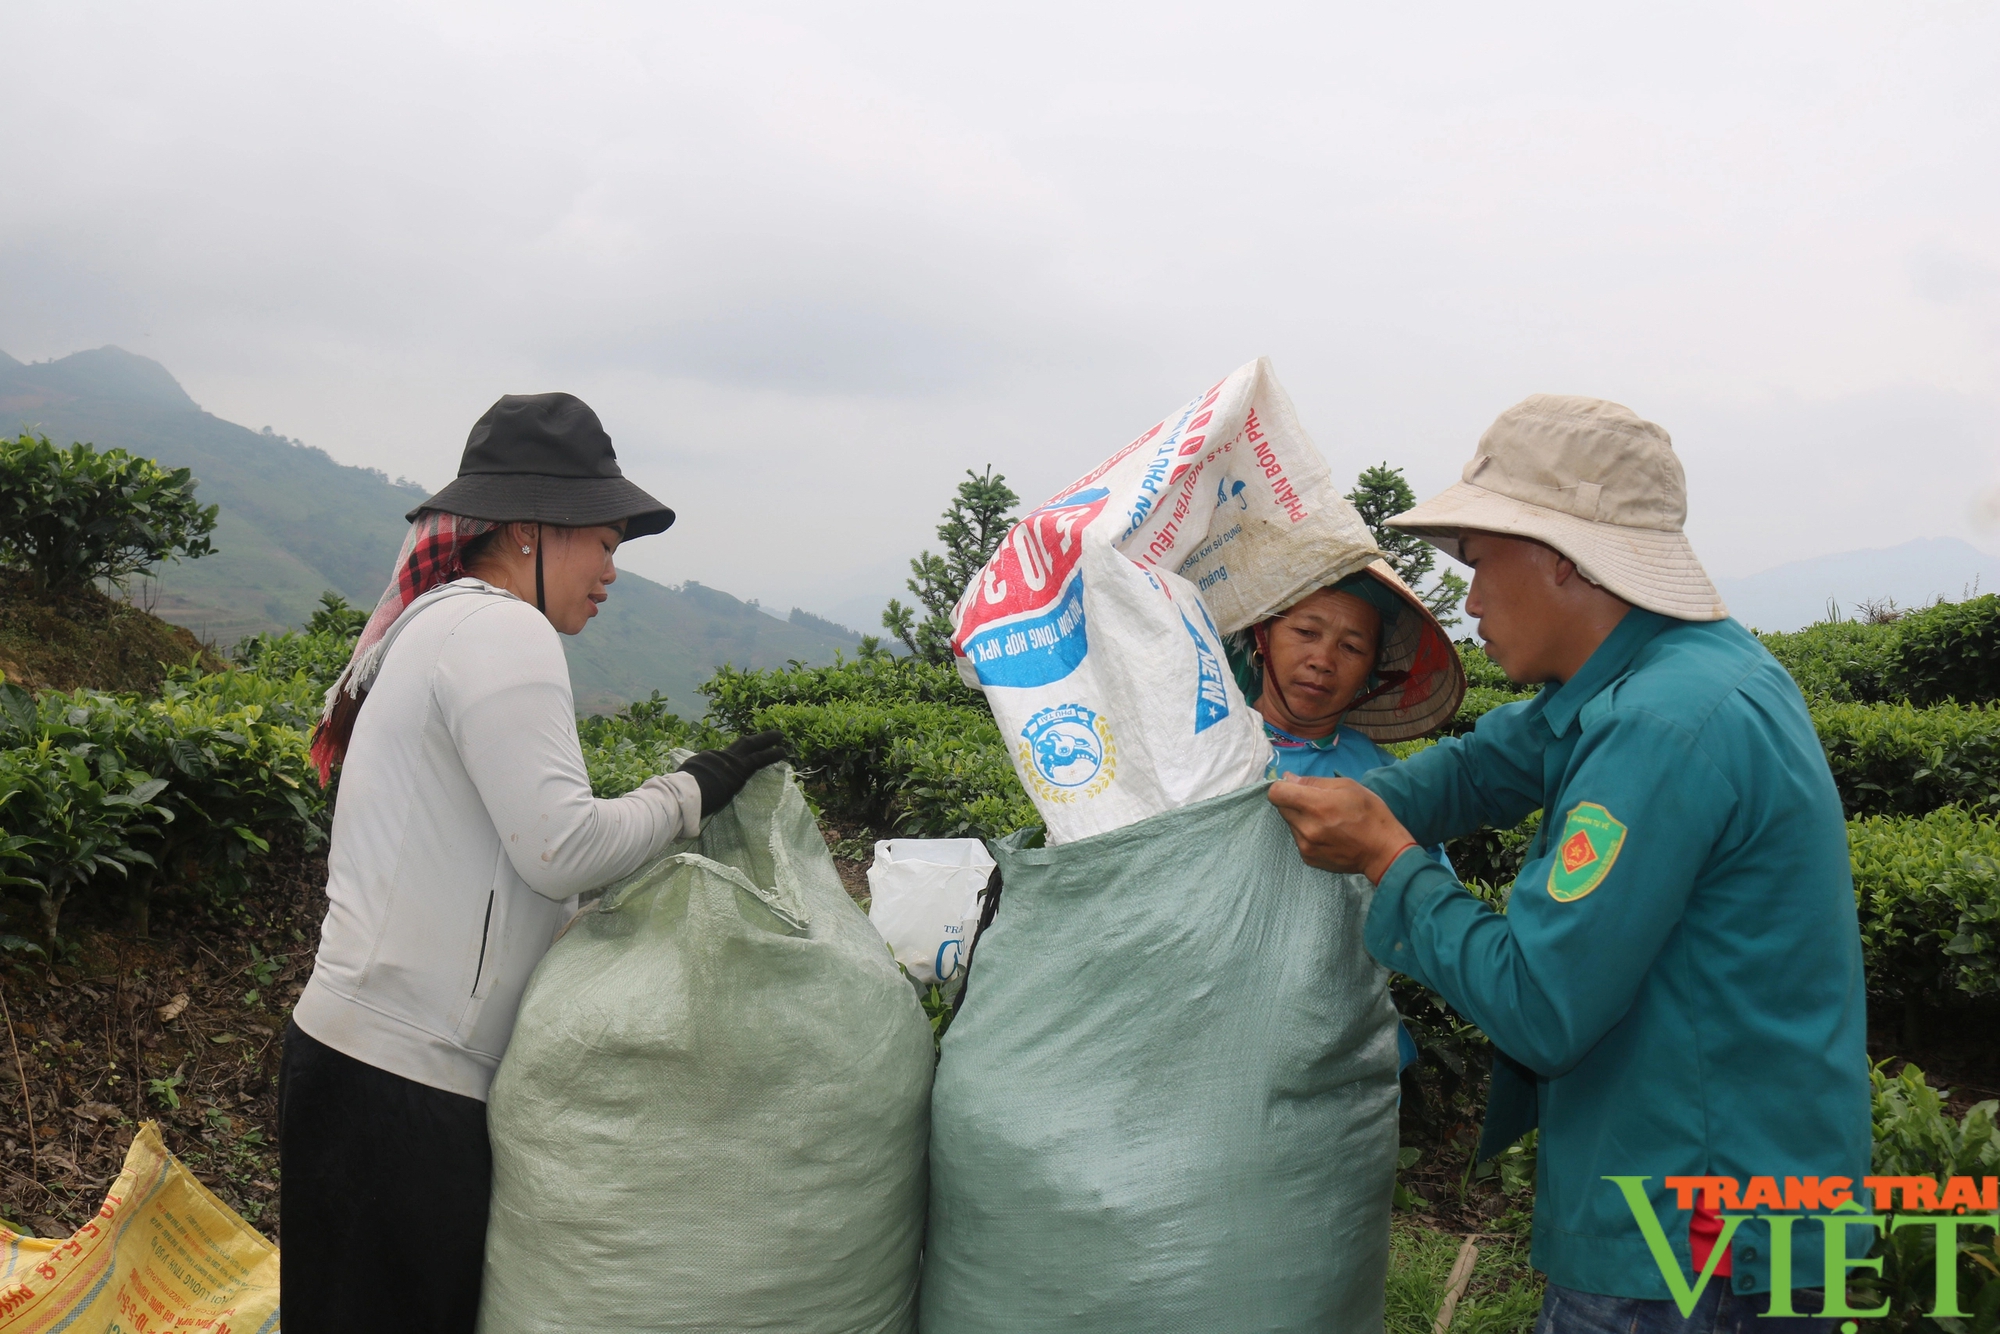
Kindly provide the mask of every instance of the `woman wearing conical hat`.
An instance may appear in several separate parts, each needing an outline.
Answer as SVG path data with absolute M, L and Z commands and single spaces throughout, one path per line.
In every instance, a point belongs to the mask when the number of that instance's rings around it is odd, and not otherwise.
M 1226 641 L 1231 666 L 1245 697 L 1262 717 L 1273 751 L 1266 777 L 1354 778 L 1397 761 L 1380 743 L 1424 737 L 1453 719 L 1467 687 L 1456 649 L 1430 609 L 1379 558 Z M 1399 1071 L 1419 1056 L 1415 1042 L 1399 1022 Z M 1429 851 L 1449 868 L 1441 845 Z

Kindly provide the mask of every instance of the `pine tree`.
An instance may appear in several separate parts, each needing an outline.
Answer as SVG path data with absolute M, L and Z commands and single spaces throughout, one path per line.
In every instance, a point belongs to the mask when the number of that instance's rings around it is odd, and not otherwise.
M 1459 609 L 1468 590 L 1467 581 L 1450 570 L 1441 571 L 1427 590 L 1423 583 L 1435 567 L 1437 551 L 1423 539 L 1386 526 L 1388 518 L 1414 507 L 1417 497 L 1400 470 L 1385 463 L 1363 470 L 1353 491 L 1346 497 L 1356 508 L 1391 567 L 1418 594 L 1446 628 L 1459 622 Z
M 963 591 L 988 561 L 1014 522 L 1012 511 L 1020 499 L 989 466 L 983 475 L 968 471 L 936 531 L 945 553 L 941 556 L 926 550 L 910 562 L 913 576 L 906 585 L 921 605 L 912 609 L 892 597 L 881 624 L 901 641 L 912 655 L 944 666 L 952 661 L 950 612 Z

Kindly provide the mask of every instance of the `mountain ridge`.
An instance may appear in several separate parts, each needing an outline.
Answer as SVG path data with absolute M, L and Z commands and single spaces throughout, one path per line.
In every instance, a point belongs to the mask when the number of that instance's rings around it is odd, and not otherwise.
M 1864 603 L 1893 602 L 1906 610 L 1927 605 L 1941 598 L 1953 602 L 1977 592 L 2000 592 L 2000 558 L 1956 537 L 1924 537 L 1885 547 L 1836 553 L 1792 561 L 1744 577 L 1715 579 L 1716 585 L 1734 618 L 1763 631 L 1793 631 L 1828 618 L 1830 608 L 1840 616 L 1853 617 Z
M 254 633 L 297 627 L 329 588 L 358 606 L 372 607 L 384 587 L 407 527 L 402 515 L 428 493 L 371 469 L 342 464 L 322 449 L 231 423 L 204 411 L 160 362 L 108 345 L 46 362 L 23 363 L 0 350 L 0 434 L 31 432 L 65 444 L 78 441 L 126 449 L 193 472 L 201 499 L 220 507 L 214 554 L 197 561 L 170 563 L 130 587 L 134 602 L 224 647 Z M 579 709 L 601 712 L 661 690 L 683 714 L 701 712 L 696 686 L 725 661 L 741 667 L 774 667 L 793 659 L 822 664 L 854 643 L 692 582 L 675 588 L 622 570 L 605 605 L 584 634 L 564 639 Z

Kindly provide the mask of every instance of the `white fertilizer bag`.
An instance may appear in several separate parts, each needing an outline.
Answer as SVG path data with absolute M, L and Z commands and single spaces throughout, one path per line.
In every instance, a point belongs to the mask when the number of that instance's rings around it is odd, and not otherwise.
M 980 839 L 901 839 L 876 842 L 874 859 L 867 872 L 871 896 L 869 917 L 897 959 L 919 984 L 953 986 L 962 976 L 966 955 L 979 915 L 979 900 L 996 863 Z
M 961 675 L 983 690 L 1054 845 L 1080 839 L 1255 782 L 1265 771 L 1269 746 L 1227 669 L 1221 639 L 1360 569 L 1380 554 L 1359 515 L 1342 497 L 1326 463 L 1300 425 L 1266 358 L 1241 367 L 1018 522 L 956 606 L 954 644 Z

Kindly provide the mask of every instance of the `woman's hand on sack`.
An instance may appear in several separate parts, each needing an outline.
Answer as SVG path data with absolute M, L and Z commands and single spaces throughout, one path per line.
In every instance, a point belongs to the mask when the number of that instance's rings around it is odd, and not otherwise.
M 1377 794 L 1351 779 L 1306 778 L 1288 774 L 1270 786 L 1266 796 L 1287 820 L 1303 860 L 1314 867 L 1338 873 L 1361 873 L 1377 884 L 1403 850 L 1417 844 Z
M 758 770 L 788 758 L 783 733 L 774 730 L 740 738 L 724 748 L 698 752 L 688 757 L 678 769 L 694 776 L 701 795 L 701 815 L 705 820 L 730 802 Z

